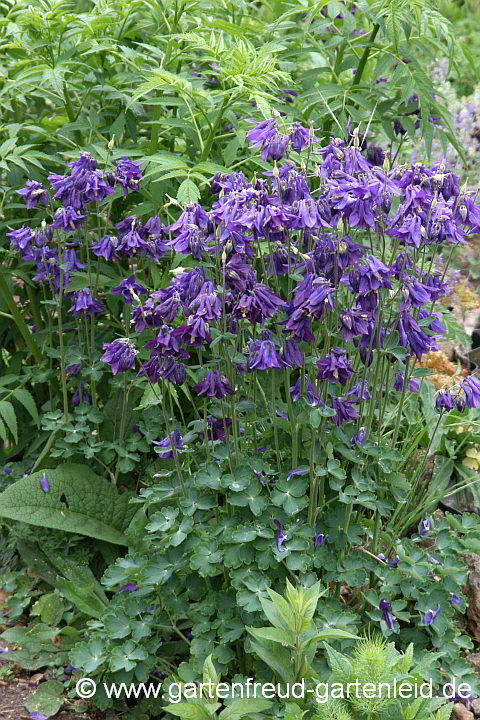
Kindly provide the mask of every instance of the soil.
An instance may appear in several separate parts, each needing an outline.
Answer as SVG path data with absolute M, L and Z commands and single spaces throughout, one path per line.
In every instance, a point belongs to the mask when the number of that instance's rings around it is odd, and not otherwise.
M 27 720 L 29 714 L 25 706 L 25 702 L 30 695 L 36 690 L 37 685 L 31 682 L 31 674 L 26 673 L 14 665 L 11 667 L 12 673 L 4 679 L 0 679 L 0 720 Z M 96 714 L 92 713 L 79 713 L 69 709 L 59 711 L 54 720 L 92 720 Z M 4 648 L 8 645 L 0 639 L 0 648 Z M 9 667 L 6 663 L 0 663 L 0 671 L 6 666 Z

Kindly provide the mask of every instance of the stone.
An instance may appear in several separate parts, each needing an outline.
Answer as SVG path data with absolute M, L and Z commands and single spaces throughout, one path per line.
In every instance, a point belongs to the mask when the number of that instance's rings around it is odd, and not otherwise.
M 471 664 L 476 672 L 480 674 L 480 653 L 471 653 L 473 654 L 468 654 L 466 657 L 467 661 Z
M 479 717 L 480 715 L 480 698 L 477 698 L 471 702 L 471 710 L 474 714 L 475 716 Z
M 452 719 L 459 720 L 474 720 L 474 714 L 467 709 L 462 703 L 454 703 L 452 710 Z
M 464 559 L 470 570 L 468 577 L 467 584 L 468 605 L 467 614 L 468 624 L 471 636 L 475 641 L 480 642 L 480 555 L 474 554 L 467 554 Z

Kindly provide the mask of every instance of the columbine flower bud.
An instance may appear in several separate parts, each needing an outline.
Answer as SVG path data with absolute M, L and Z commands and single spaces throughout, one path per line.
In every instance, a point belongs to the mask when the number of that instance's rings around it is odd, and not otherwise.
M 436 195 L 432 200 L 431 207 L 432 205 L 432 209 L 435 209 L 437 205 L 437 200 Z
M 277 110 L 274 108 L 272 108 L 272 115 L 275 117 L 279 118 L 281 117 L 281 113 Z
M 383 165 L 384 172 L 388 172 L 390 168 L 390 164 L 388 156 L 385 154 Z
M 339 234 L 343 234 L 344 232 L 344 224 L 342 218 L 340 218 L 338 222 L 336 227 L 337 231 Z
M 227 259 L 227 254 L 225 249 L 224 247 L 221 258 L 223 266 L 224 264 L 225 266 Z
M 44 232 L 47 226 L 47 224 L 44 218 L 41 223 L 41 227 Z
M 114 133 L 110 141 L 108 142 L 107 147 L 110 151 L 113 149 L 115 140 L 115 135 Z
M 355 128 L 352 133 L 353 137 L 353 144 L 355 148 L 358 148 L 360 144 L 359 139 L 359 128 Z

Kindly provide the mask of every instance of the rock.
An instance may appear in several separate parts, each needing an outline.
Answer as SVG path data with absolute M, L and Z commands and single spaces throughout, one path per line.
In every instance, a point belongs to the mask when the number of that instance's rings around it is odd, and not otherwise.
M 472 701 L 471 706 L 471 710 L 474 714 L 476 717 L 480 716 L 480 698 L 476 698 L 478 699 Z
M 474 554 L 465 555 L 465 561 L 470 570 L 467 583 L 468 606 L 467 613 L 468 623 L 471 636 L 475 641 L 480 642 L 480 555 Z
M 471 653 L 473 654 L 468 654 L 466 657 L 467 661 L 471 664 L 476 672 L 480 674 L 480 653 Z
M 452 718 L 454 718 L 457 720 L 474 720 L 474 714 L 468 710 L 463 704 L 459 703 L 454 703 L 453 706 Z

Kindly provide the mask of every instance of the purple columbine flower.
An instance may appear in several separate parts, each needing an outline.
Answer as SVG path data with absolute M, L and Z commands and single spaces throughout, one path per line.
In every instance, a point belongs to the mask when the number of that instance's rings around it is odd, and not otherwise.
M 291 338 L 292 339 L 285 339 L 283 345 L 283 360 L 285 364 L 289 367 L 302 367 L 304 363 L 304 353 L 300 349 L 295 339 Z
M 104 353 L 100 359 L 101 361 L 110 365 L 113 376 L 134 368 L 137 352 L 130 341 L 126 338 L 118 338 L 112 342 L 103 344 Z
M 224 376 L 221 376 L 219 371 L 215 371 L 209 370 L 205 378 L 199 383 L 192 388 L 199 395 L 206 395 L 209 397 L 215 397 L 218 399 L 222 399 L 227 395 L 233 395 L 235 393 L 228 381 Z
M 74 317 L 82 317 L 85 315 L 91 316 L 93 314 L 99 314 L 104 312 L 105 310 L 104 306 L 99 302 L 93 299 L 90 289 L 86 288 L 73 293 L 72 301 L 72 305 L 69 311 L 73 314 Z
M 454 606 L 460 606 L 461 604 L 461 599 L 457 594 L 453 593 L 451 594 L 450 603 Z
M 480 407 L 480 383 L 477 379 L 472 376 L 470 376 L 461 381 L 460 380 L 460 385 L 464 391 L 465 395 L 466 402 L 466 406 L 470 408 L 475 408 Z
M 51 227 L 57 229 L 62 229 L 67 233 L 73 232 L 79 227 L 81 226 L 86 216 L 81 214 L 77 213 L 73 207 L 67 206 L 68 207 L 58 209 L 55 214 L 53 223 L 52 223 Z
M 0 648 L 0 654 L 5 654 L 10 652 L 10 649 L 8 648 Z
M 83 403 L 91 405 L 92 403 L 90 396 L 84 388 L 84 384 L 82 380 L 79 387 L 76 391 L 72 397 L 72 407 L 76 407 Z
M 27 716 L 29 720 L 48 720 L 48 716 L 36 711 L 34 711 L 30 713 Z
M 353 435 L 351 439 L 352 443 L 358 446 L 358 447 L 362 447 L 364 446 L 365 438 L 365 428 L 361 426 L 358 433 Z
M 35 208 L 37 204 L 48 205 L 48 192 L 42 184 L 35 181 L 28 180 L 25 188 L 16 191 L 19 195 L 23 196 L 25 200 L 27 209 L 31 209 Z
M 269 340 L 263 341 L 257 341 L 249 341 L 248 351 L 249 355 L 247 366 L 249 371 L 271 369 L 282 369 L 285 365 L 278 353 L 275 343 Z
M 428 535 L 433 526 L 431 521 L 430 519 L 427 519 L 423 520 L 419 523 L 418 530 L 420 537 L 424 537 Z
M 440 604 L 437 609 L 433 610 L 431 609 L 424 614 L 421 624 L 425 626 L 432 625 L 436 617 L 439 613 L 441 610 Z
M 464 411 L 466 406 L 466 402 L 465 397 L 463 397 L 459 395 L 457 395 L 455 403 L 456 407 L 456 409 L 461 413 L 465 412 Z
M 184 448 L 183 441 L 180 430 L 176 429 L 169 436 L 167 435 L 163 440 L 159 441 L 153 441 L 153 445 L 160 448 L 170 448 L 174 447 L 178 450 Z M 163 459 L 173 459 L 173 453 L 172 449 L 165 452 L 159 452 L 159 457 Z
M 134 294 L 138 296 L 147 293 L 147 289 L 136 282 L 135 274 L 121 281 L 119 286 L 111 290 L 112 294 L 121 295 L 126 303 L 133 304 Z
M 282 547 L 286 537 L 281 524 L 278 520 L 275 520 L 276 529 L 275 536 L 275 542 L 276 550 L 280 553 L 285 552 L 286 548 Z
M 306 474 L 309 472 L 308 468 L 306 469 L 293 469 L 288 472 L 287 476 L 287 480 L 292 480 L 290 479 L 294 476 L 301 476 Z
M 72 364 L 66 367 L 65 368 L 65 373 L 66 377 L 74 377 L 78 376 L 81 370 L 81 364 Z
M 351 376 L 353 371 L 350 363 L 344 349 L 337 347 L 333 347 L 331 352 L 316 362 L 316 366 L 320 369 L 316 379 L 323 380 L 327 380 L 333 383 L 338 383 L 345 385 Z
M 116 168 L 115 175 L 115 184 L 119 185 L 123 188 L 125 198 L 128 194 L 128 189 L 136 190 L 142 175 L 142 169 L 139 164 L 129 160 L 128 157 L 121 157 L 120 159 L 114 162 Z
M 245 121 L 255 126 L 247 132 L 246 138 L 254 148 L 262 148 L 276 137 L 277 133 L 277 123 L 275 119 L 271 119 L 258 122 L 250 120 Z
M 46 473 L 43 473 L 40 477 L 40 486 L 43 492 L 46 493 L 49 491 L 49 484 L 48 479 Z
M 12 468 L 8 466 L 4 466 L 3 470 L 3 474 L 5 475 L 9 475 L 13 472 Z
M 293 127 L 290 137 L 291 145 L 292 149 L 299 153 L 308 145 L 316 142 L 316 139 L 314 135 L 310 137 L 309 130 L 296 122 Z
M 332 397 L 332 409 L 336 411 L 336 415 L 330 419 L 338 426 L 339 426 L 346 422 L 350 422 L 358 418 L 358 415 L 350 400 L 342 397 Z
M 91 247 L 93 253 L 98 257 L 103 257 L 106 261 L 110 261 L 113 258 L 118 256 L 116 251 L 120 241 L 114 236 L 108 235 L 104 235 L 102 239 L 96 242 L 92 242 Z
M 137 586 L 136 583 L 126 583 L 126 584 L 119 588 L 118 592 L 133 592 L 137 590 Z
M 392 614 L 391 609 L 392 611 L 392 604 L 385 599 L 381 599 L 379 605 L 380 610 L 382 611 L 384 620 L 387 626 L 390 630 L 395 631 L 397 622 L 396 617 Z
M 440 389 L 437 395 L 435 404 L 438 411 L 449 411 L 453 409 L 454 405 L 454 400 L 452 396 L 448 390 L 444 389 Z
M 325 545 L 326 541 L 326 537 L 323 533 L 316 531 L 313 541 L 314 547 L 319 547 Z
M 74 667 L 70 662 L 65 669 L 64 671 L 66 675 L 71 674 L 75 671 L 81 671 L 82 669 L 83 668 Z

